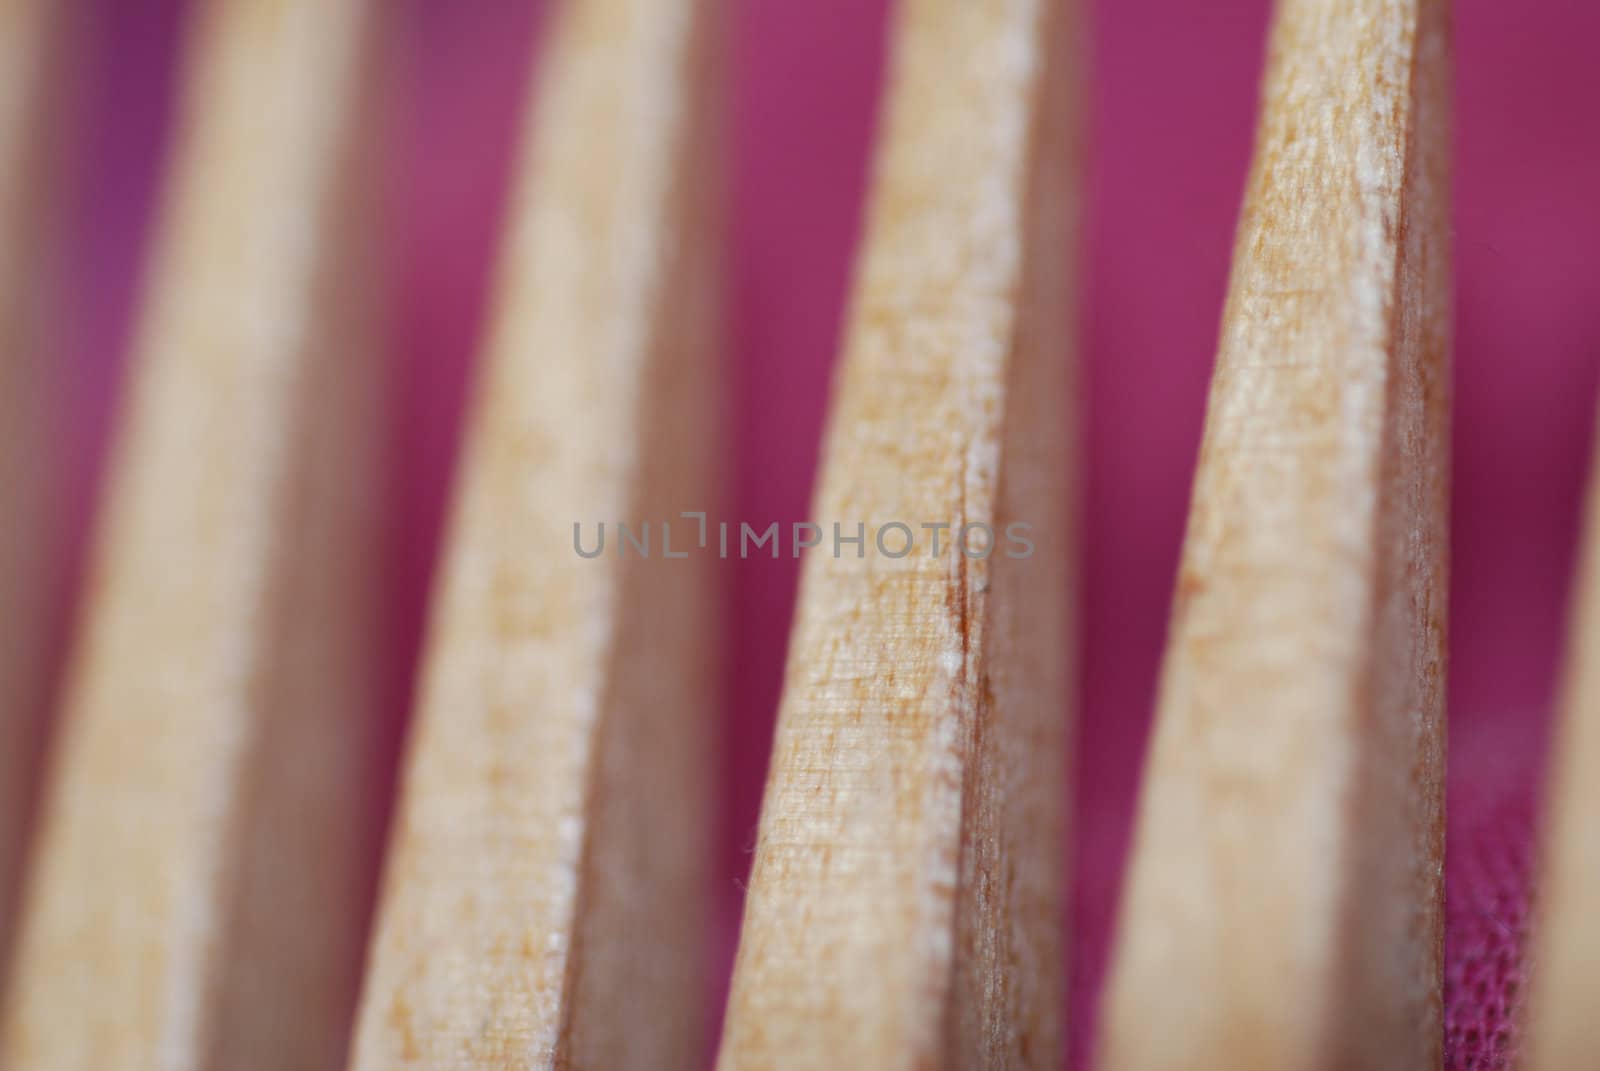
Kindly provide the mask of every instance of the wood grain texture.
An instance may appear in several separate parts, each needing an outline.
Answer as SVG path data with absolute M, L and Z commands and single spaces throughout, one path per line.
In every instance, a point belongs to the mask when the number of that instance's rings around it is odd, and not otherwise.
M 1571 631 L 1558 719 L 1550 753 L 1537 927 L 1531 964 L 1532 982 L 1522 1066 L 1527 1071 L 1566 1071 L 1591 1066 L 1600 1046 L 1600 923 L 1594 911 L 1600 900 L 1600 756 L 1600 466 L 1591 473 L 1587 522 L 1572 612 Z
M 1059 1067 L 1061 1061 L 1063 780 L 1069 647 L 1066 641 L 1068 390 L 1069 254 L 1074 202 L 1071 115 L 1073 60 L 1066 5 L 1049 0 L 908 0 L 901 7 L 867 229 L 813 513 L 824 544 L 808 552 L 719 1065 L 722 1069 Z M 954 540 L 969 523 L 995 531 L 994 554 L 967 556 Z M 1031 525 L 1032 556 L 1005 537 L 1015 523 Z M 834 544 L 834 529 L 849 539 L 865 526 L 865 545 Z M 947 525 L 937 557 L 928 525 Z M 891 524 L 908 526 L 914 550 L 895 558 L 907 538 Z M 986 538 L 974 528 L 966 549 L 980 551 Z
M 560 11 L 531 122 L 482 377 L 425 660 L 424 679 L 358 1029 L 357 1069 L 692 1068 L 704 1058 L 710 802 L 718 624 L 714 550 L 693 549 L 698 526 L 680 511 L 716 512 L 714 470 L 718 447 L 717 128 L 720 5 L 699 0 L 575 0 Z M 653 555 L 621 554 L 616 535 L 598 559 L 575 552 L 575 522 L 591 550 L 599 522 L 654 528 Z M 673 520 L 674 555 L 665 558 L 660 523 Z
M 0 786 L 0 985 L 3 989 L 29 821 L 37 786 L 43 734 L 53 681 L 53 651 L 62 615 L 65 527 L 61 426 L 65 400 L 59 309 L 64 239 L 61 196 L 69 115 L 64 74 L 76 37 L 64 4 L 54 0 L 0 0 L 0 519 Z
M 19 942 L 17 982 L 4 1016 L 0 1065 L 11 1071 L 337 1068 L 345 1050 L 373 876 L 367 843 L 376 839 L 375 680 L 382 354 L 375 344 L 366 176 L 371 9 L 364 0 L 212 0 L 196 9 L 178 151 L 137 339 L 132 387 L 66 699 L 66 720 Z
M 1101 1064 L 1112 1071 L 1193 1068 L 1416 1068 L 1439 1065 L 1446 620 L 1450 291 L 1448 5 L 1442 0 L 1281 0 L 1273 29 L 1256 154 L 1241 220 L 1104 1021 Z

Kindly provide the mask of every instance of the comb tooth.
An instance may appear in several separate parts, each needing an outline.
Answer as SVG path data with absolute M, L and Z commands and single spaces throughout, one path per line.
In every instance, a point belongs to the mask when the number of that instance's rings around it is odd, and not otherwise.
M 713 577 L 716 531 L 702 550 L 697 523 L 679 512 L 714 511 L 717 259 L 714 101 L 718 4 L 697 0 L 577 0 L 561 8 L 507 237 L 497 303 L 449 538 L 357 1036 L 355 1066 L 366 1071 L 407 1067 L 690 1068 L 703 1057 L 711 725 L 717 639 Z M 617 522 L 652 528 L 651 557 L 621 551 Z M 574 525 L 591 553 L 603 521 L 608 542 L 597 559 L 576 553 Z M 673 555 L 666 558 L 661 523 L 669 521 Z
M 1600 923 L 1596 923 L 1595 906 L 1600 900 L 1600 758 L 1600 562 L 1600 469 L 1597 465 L 1590 477 L 1588 514 L 1579 579 L 1574 596 L 1571 639 L 1567 653 L 1559 717 L 1550 755 L 1539 908 L 1525 1046 L 1527 1071 L 1558 1071 L 1590 1065 L 1600 1047 L 1600 1027 L 1594 1022 L 1600 1003 Z
M 1110 988 L 1101 1051 L 1107 1069 L 1425 1067 L 1441 1062 L 1440 1004 L 1449 373 L 1448 16 L 1444 0 L 1282 0 L 1277 8 L 1254 164 L 1237 243 Z
M 11 0 L 0 5 L 0 519 L 0 780 L 0 988 L 4 982 L 41 740 L 52 677 L 51 642 L 57 631 L 65 542 L 62 485 L 65 475 L 58 422 L 63 396 L 57 310 L 62 227 L 59 201 L 64 87 L 60 74 L 76 38 L 58 0 Z
M 336 1067 L 343 1052 L 357 983 L 377 807 L 375 755 L 378 505 L 382 354 L 375 344 L 367 220 L 365 101 L 372 57 L 365 0 L 215 0 L 200 7 L 184 100 L 183 128 L 138 336 L 131 393 L 66 700 L 65 723 L 18 945 L 18 979 L 5 1017 L 0 1066 L 60 1070 Z
M 824 540 L 807 558 L 719 1065 L 724 1068 L 1059 1067 L 1061 1063 L 1063 782 L 1066 681 L 1067 314 L 1074 185 L 1070 169 L 1072 60 L 1065 5 L 1049 0 L 990 3 L 908 0 L 899 11 L 887 107 L 841 372 L 836 387 L 814 515 Z M 955 547 L 955 534 L 965 525 L 989 525 L 997 546 L 985 559 L 981 529 L 969 531 L 970 558 Z M 833 536 L 853 537 L 865 525 L 863 556 Z M 891 523 L 909 527 L 915 550 L 895 558 L 907 537 Z M 937 558 L 929 525 L 947 525 Z

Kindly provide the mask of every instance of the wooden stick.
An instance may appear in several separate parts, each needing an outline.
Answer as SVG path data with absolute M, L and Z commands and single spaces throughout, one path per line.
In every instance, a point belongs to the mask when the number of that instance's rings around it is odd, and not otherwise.
M 378 573 L 381 351 L 374 344 L 366 169 L 369 5 L 363 0 L 215 0 L 202 8 L 188 74 L 182 137 L 137 344 L 134 382 L 69 690 L 65 730 L 19 944 L 18 973 L 0 1042 L 0 1066 L 58 1071 L 336 1068 L 342 1059 L 357 985 L 378 801 L 374 758 Z
M 72 36 L 63 5 L 55 0 L 11 0 L 0 5 L 0 518 L 0 720 L 0 989 L 4 983 L 17 896 L 55 661 L 51 653 L 61 615 L 65 536 L 61 423 L 64 412 L 59 308 L 63 238 L 59 189 L 62 176 L 66 88 L 62 76 Z
M 356 1068 L 691 1068 L 704 1056 L 706 916 L 717 635 L 714 530 L 706 541 L 685 511 L 713 512 L 717 369 L 715 92 L 717 5 L 700 0 L 579 0 L 566 4 L 552 43 L 502 272 L 494 324 L 426 658 L 422 693 L 358 1029 Z M 650 557 L 623 545 L 615 523 L 655 530 Z M 579 556 L 575 525 L 590 553 L 602 521 L 612 539 L 597 559 Z
M 1066 311 L 1073 185 L 1069 169 L 1069 54 L 1063 4 L 1049 0 L 985 3 L 908 0 L 900 11 L 888 109 L 860 272 L 814 512 L 822 544 L 808 553 L 719 1066 L 723 1068 L 1060 1067 L 1063 990 L 1061 912 L 1067 653 L 1065 638 Z
M 1450 304 L 1448 15 L 1445 0 L 1281 0 L 1273 33 L 1256 156 L 1243 213 L 1170 637 L 1101 1044 L 1105 1068 L 1413 1068 L 1439 1064 L 1442 877 Z
M 1528 1071 L 1561 1071 L 1590 1065 L 1600 1047 L 1600 1027 L 1595 1014 L 1600 1005 L 1600 925 L 1594 914 L 1600 896 L 1600 776 L 1600 638 L 1600 468 L 1591 474 L 1586 535 L 1575 598 L 1560 717 L 1552 745 L 1538 917 L 1524 1067 Z

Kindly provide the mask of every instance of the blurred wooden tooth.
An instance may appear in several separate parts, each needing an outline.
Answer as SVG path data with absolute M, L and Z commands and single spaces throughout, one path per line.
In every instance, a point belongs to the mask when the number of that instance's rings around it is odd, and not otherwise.
M 376 344 L 370 142 L 374 7 L 364 0 L 213 0 L 198 7 L 184 93 L 181 133 L 138 335 L 132 380 L 77 649 L 68 676 L 65 721 L 18 943 L 17 972 L 0 1039 L 0 1067 L 57 1071 L 336 1068 L 342 1061 L 358 978 L 377 829 L 376 721 L 382 355 Z
M 1441 1062 L 1442 870 L 1450 375 L 1449 18 L 1446 0 L 1280 0 L 1273 31 L 1255 159 L 1242 216 L 1117 945 L 1101 1042 L 1102 1065 L 1111 1071 L 1188 1068 L 1418 1068 Z
M 683 512 L 715 512 L 717 344 L 719 4 L 700 0 L 573 0 L 562 7 L 550 47 L 507 240 L 492 328 L 449 538 L 357 1036 L 355 1066 L 363 1071 L 404 1068 L 691 1069 L 703 1059 L 712 740 L 718 634 L 713 576 L 717 548 Z M 622 544 L 617 521 L 654 530 L 650 556 Z M 598 557 L 582 556 L 593 552 L 602 522 L 609 540 Z
M 1521 1066 L 1530 1071 L 1561 1071 L 1589 1066 L 1600 1047 L 1600 1024 L 1594 1012 L 1600 1007 L 1600 924 L 1593 909 L 1600 900 L 1600 710 L 1600 466 L 1591 475 L 1587 526 L 1576 592 L 1560 713 L 1550 755 L 1539 910 L 1532 965 L 1533 977 L 1525 1044 L 1527 1056 Z
M 77 42 L 67 5 L 55 0 L 8 0 L 0 5 L 0 519 L 0 711 L 0 989 L 4 983 L 22 865 L 41 758 L 41 742 L 53 680 L 53 649 L 62 614 L 66 537 L 62 421 L 65 416 L 61 303 L 64 227 L 62 196 L 68 115 L 66 69 Z

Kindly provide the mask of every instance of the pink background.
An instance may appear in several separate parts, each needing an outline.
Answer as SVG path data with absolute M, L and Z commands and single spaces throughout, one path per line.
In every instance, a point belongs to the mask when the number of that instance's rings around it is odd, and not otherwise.
M 1449 896 L 1450 1067 L 1493 1066 L 1511 1043 L 1506 983 L 1519 977 L 1537 779 L 1557 666 L 1600 361 L 1600 64 L 1600 8 L 1585 0 L 1463 0 L 1458 6 L 1457 394 Z M 1081 295 L 1087 461 L 1074 855 L 1073 1051 L 1080 1063 L 1088 1048 L 1160 653 L 1252 127 L 1267 7 L 1265 0 L 1108 0 L 1092 6 L 1088 187 Z M 741 0 L 736 15 L 731 377 L 736 385 L 735 517 L 752 521 L 804 519 L 874 120 L 887 8 L 883 0 Z M 398 736 L 486 275 L 529 63 L 536 62 L 540 3 L 532 0 L 401 0 L 389 6 L 407 48 L 393 195 L 403 260 L 394 322 L 406 397 L 398 464 L 405 491 L 396 535 L 395 722 Z M 64 453 L 86 518 L 122 363 L 171 105 L 180 0 L 90 0 L 98 37 L 87 92 L 75 334 L 79 432 Z M 750 561 L 730 572 L 731 645 L 717 947 L 724 972 L 731 962 L 794 595 L 793 562 Z

